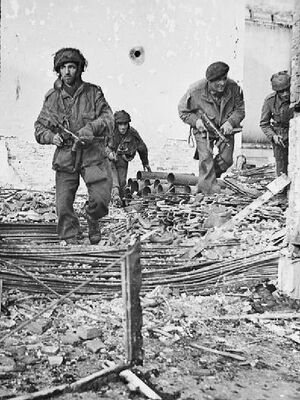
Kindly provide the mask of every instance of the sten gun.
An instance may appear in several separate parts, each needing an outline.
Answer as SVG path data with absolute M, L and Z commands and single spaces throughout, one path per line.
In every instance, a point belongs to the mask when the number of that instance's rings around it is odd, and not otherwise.
M 83 145 L 84 145 L 84 142 L 80 140 L 79 139 L 75 134 L 58 121 L 56 120 L 55 122 L 58 127 L 64 132 L 70 136 L 74 140 L 74 144 L 75 146 L 78 142 L 79 143 Z M 63 137 L 62 137 L 63 139 L 65 138 Z
M 218 144 L 223 143 L 224 143 L 228 146 L 230 146 L 228 138 L 223 134 L 221 130 L 217 128 L 217 127 L 209 118 L 204 112 L 201 112 L 200 117 L 201 118 L 203 123 L 207 130 L 213 132 L 217 138 L 218 136 L 219 138 Z M 231 134 L 233 134 L 237 133 L 241 131 L 241 128 L 234 128 Z

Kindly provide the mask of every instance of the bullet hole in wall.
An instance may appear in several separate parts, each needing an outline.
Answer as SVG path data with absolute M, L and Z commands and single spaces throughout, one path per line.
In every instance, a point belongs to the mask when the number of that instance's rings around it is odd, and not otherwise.
M 143 64 L 145 60 L 145 51 L 143 47 L 141 46 L 138 46 L 134 47 L 130 50 L 129 55 L 130 58 L 134 64 L 139 65 Z

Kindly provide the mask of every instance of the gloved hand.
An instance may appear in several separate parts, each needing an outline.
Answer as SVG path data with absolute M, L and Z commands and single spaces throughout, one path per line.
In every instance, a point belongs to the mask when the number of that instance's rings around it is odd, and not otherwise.
M 148 165 L 144 165 L 143 167 L 144 171 L 151 172 L 152 172 L 150 166 Z
M 63 144 L 63 140 L 61 136 L 59 135 L 61 134 L 56 133 L 58 134 L 55 134 L 52 140 L 52 143 L 58 147 L 61 147 Z
M 206 131 L 206 128 L 201 119 L 200 117 L 198 120 L 197 118 L 196 125 L 197 130 L 199 130 L 201 132 Z
M 108 152 L 107 156 L 110 161 L 116 161 L 117 157 L 115 152 L 113 151 L 109 151 L 111 152 Z
M 277 145 L 281 145 L 279 146 L 285 147 L 285 145 L 281 136 L 277 134 L 274 134 L 272 138 L 274 142 Z
M 83 127 L 78 132 L 78 137 L 80 141 L 81 142 L 85 145 L 87 145 L 91 144 L 94 138 L 94 136 L 90 129 Z
M 233 126 L 231 125 L 229 121 L 226 121 L 221 127 L 221 129 L 223 133 L 225 136 L 231 134 L 233 130 Z
M 124 153 L 121 157 L 124 161 L 129 162 L 130 161 Z

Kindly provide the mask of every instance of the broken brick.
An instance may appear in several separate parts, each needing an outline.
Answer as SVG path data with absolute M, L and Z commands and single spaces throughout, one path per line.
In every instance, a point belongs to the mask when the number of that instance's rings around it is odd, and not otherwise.
M 31 323 L 27 326 L 27 330 L 28 330 L 33 334 L 41 335 L 42 334 L 51 327 L 52 323 L 51 320 L 45 319 L 40 319 Z
M 96 353 L 100 351 L 101 349 L 105 348 L 105 346 L 103 342 L 99 338 L 95 338 L 95 339 L 87 341 L 86 344 L 87 349 L 94 353 Z
M 101 333 L 99 329 L 94 327 L 80 327 L 77 331 L 78 336 L 82 339 L 84 340 L 88 340 L 93 339 L 100 336 L 100 332 Z
M 52 366 L 60 366 L 62 364 L 64 360 L 62 356 L 49 356 L 48 359 L 49 365 Z

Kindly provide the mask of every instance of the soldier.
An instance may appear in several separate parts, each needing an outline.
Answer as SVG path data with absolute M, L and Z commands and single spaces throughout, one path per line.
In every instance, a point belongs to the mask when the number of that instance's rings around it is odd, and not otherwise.
M 197 150 L 194 158 L 199 160 L 199 171 L 198 192 L 209 194 L 220 192 L 220 187 L 217 182 L 216 178 L 220 177 L 233 163 L 234 137 L 233 133 L 235 128 L 240 128 L 240 122 L 245 118 L 245 110 L 242 90 L 237 83 L 227 77 L 229 66 L 223 62 L 216 62 L 208 66 L 206 73 L 206 78 L 194 83 L 180 101 L 178 108 L 180 118 L 191 127 L 191 131 L 194 135 L 196 142 Z M 227 135 L 228 142 L 220 142 L 210 127 L 202 121 L 203 113 L 225 136 Z M 218 153 L 214 158 L 213 153 L 214 144 L 218 149 Z
M 56 146 L 52 166 L 56 173 L 56 208 L 58 219 L 57 229 L 59 238 L 69 244 L 77 244 L 81 232 L 78 218 L 73 209 L 73 206 L 81 175 L 85 183 L 88 191 L 88 200 L 85 209 L 89 232 L 89 239 L 91 244 L 97 244 L 101 239 L 101 234 L 99 226 L 99 219 L 108 213 L 108 206 L 110 201 L 112 184 L 111 168 L 105 152 L 105 140 L 112 135 L 114 124 L 113 114 L 99 86 L 82 81 L 81 76 L 87 64 L 86 60 L 80 51 L 74 48 L 61 48 L 54 56 L 54 69 L 58 76 L 53 88 L 46 95 L 42 109 L 35 124 L 35 136 L 38 143 L 45 145 L 52 144 Z
M 293 115 L 293 110 L 290 106 L 290 75 L 285 71 L 281 71 L 271 76 L 271 85 L 274 92 L 267 96 L 263 104 L 261 113 L 260 126 L 262 130 L 269 140 L 271 141 L 276 165 L 276 173 L 278 177 L 282 173 L 287 173 L 288 163 L 288 140 L 289 122 Z
M 123 199 L 124 195 L 124 190 L 127 180 L 128 164 L 135 156 L 138 151 L 144 170 L 151 172 L 148 159 L 148 150 L 146 145 L 136 130 L 130 126 L 131 118 L 129 114 L 126 111 L 122 110 L 114 113 L 115 127 L 113 137 L 108 143 L 108 149 L 107 147 L 108 156 L 112 163 L 113 181 L 113 190 L 112 194 L 115 203 L 120 203 L 120 199 Z

